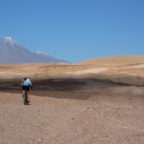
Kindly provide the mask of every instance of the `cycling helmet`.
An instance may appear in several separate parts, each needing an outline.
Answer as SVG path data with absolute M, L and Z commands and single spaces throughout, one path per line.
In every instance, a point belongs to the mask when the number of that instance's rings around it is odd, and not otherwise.
M 22 78 L 25 80 L 26 80 L 29 78 L 27 77 Z

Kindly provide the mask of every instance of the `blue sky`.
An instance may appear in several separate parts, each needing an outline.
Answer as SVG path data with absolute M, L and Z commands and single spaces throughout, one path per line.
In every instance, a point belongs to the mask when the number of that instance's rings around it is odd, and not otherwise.
M 110 56 L 119 55 L 144 55 L 144 0 L 0 0 L 0 38 L 6 36 L 10 36 L 23 46 L 32 51 L 41 51 L 45 52 L 49 55 L 72 62 L 76 62 L 90 58 Z

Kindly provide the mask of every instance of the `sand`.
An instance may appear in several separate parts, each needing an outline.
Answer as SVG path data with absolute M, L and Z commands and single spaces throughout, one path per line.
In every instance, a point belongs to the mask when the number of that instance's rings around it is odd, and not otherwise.
M 130 56 L 126 57 L 115 57 L 96 60 L 88 61 L 77 64 L 46 64 L 38 63 L 32 64 L 0 65 L 0 144 L 143 144 L 144 142 L 144 77 L 143 56 Z M 27 106 L 23 105 L 22 96 L 22 92 L 20 84 L 23 76 L 30 76 L 33 84 L 29 96 L 31 104 Z
M 31 105 L 25 107 L 22 102 L 21 90 L 1 90 L 0 95 L 0 143 L 3 144 L 49 144 L 108 144 L 106 143 L 115 144 L 144 144 L 144 126 L 143 122 L 144 118 L 144 108 L 143 87 L 131 86 L 115 84 L 110 82 L 99 81 L 95 81 L 87 80 L 87 83 L 84 85 L 74 85 L 75 88 L 72 90 L 68 89 L 62 90 L 48 89 L 50 90 L 40 90 L 32 89 L 30 93 L 30 97 Z M 72 84 L 61 80 L 60 84 L 64 87 Z

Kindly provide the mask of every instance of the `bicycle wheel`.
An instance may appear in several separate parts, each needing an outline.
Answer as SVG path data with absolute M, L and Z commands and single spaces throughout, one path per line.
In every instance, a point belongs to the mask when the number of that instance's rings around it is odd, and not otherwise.
M 25 94 L 25 105 L 28 105 L 29 104 L 27 92 Z
M 22 96 L 23 97 L 23 101 L 24 105 L 28 105 L 29 103 L 27 93 L 26 89 L 25 92 Z

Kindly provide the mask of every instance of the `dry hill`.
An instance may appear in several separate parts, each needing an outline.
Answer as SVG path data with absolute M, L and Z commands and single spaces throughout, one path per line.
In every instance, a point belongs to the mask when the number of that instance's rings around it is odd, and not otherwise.
M 34 80 L 43 80 L 41 79 L 47 80 L 53 78 L 53 79 L 58 78 L 67 78 L 78 79 L 76 78 L 85 79 L 96 79 L 110 81 L 118 83 L 130 84 L 139 85 L 144 85 L 144 56 L 113 56 L 115 57 L 100 58 L 92 59 L 81 62 L 77 64 L 57 63 L 40 63 L 20 64 L 0 64 L 0 79 L 7 79 L 9 84 L 10 83 L 9 81 L 10 79 L 14 79 L 14 81 L 18 80 L 19 81 L 22 77 L 27 76 L 31 77 Z
M 82 61 L 76 64 L 83 65 L 122 65 L 135 64 L 139 64 L 144 63 L 144 55 L 128 55 L 126 56 L 119 56 L 105 57 L 90 59 Z
M 124 85 L 126 84 L 144 84 L 144 66 L 142 56 L 135 56 L 135 61 L 129 65 L 124 65 L 126 64 L 119 65 L 120 62 L 124 60 L 123 57 L 119 57 L 117 64 L 112 66 L 110 63 L 115 62 L 109 60 L 109 65 L 105 65 L 106 59 L 108 58 L 101 59 L 103 65 L 83 65 L 77 64 L 73 65 L 69 64 L 46 63 L 22 64 L 0 65 L 0 144 L 143 144 L 144 142 L 144 86 L 138 86 Z M 23 105 L 22 101 L 21 79 L 23 75 L 30 75 L 33 85 L 33 87 L 29 93 L 29 97 L 32 105 L 26 106 Z M 124 58 L 129 62 L 130 62 L 129 56 Z

